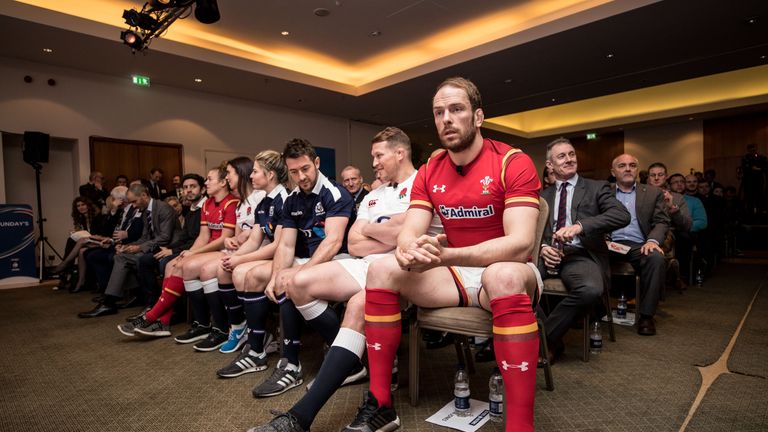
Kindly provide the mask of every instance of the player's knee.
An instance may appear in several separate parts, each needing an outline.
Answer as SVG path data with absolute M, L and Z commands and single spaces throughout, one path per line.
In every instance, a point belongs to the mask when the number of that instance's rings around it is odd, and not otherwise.
M 483 273 L 481 281 L 490 298 L 518 294 L 525 294 L 528 290 L 528 286 L 531 282 L 533 275 L 529 274 L 531 270 L 527 265 L 519 263 L 496 263 L 486 268 Z
M 267 282 L 265 279 L 263 272 L 261 272 L 259 268 L 255 268 L 247 272 L 247 273 L 244 279 L 243 291 L 254 292 L 259 292 L 263 291 Z
M 236 291 L 245 291 L 245 286 L 247 271 L 242 269 L 239 270 L 237 266 L 232 273 L 232 279 L 235 286 Z
M 365 291 L 363 290 L 349 299 L 347 302 L 342 325 L 344 327 L 355 329 L 362 329 L 364 326 L 365 300 Z
M 372 262 L 369 266 L 366 279 L 366 286 L 369 287 L 383 288 L 395 290 L 397 289 L 397 284 L 392 283 L 397 276 L 402 273 L 402 270 L 397 263 L 395 259 L 382 258 Z

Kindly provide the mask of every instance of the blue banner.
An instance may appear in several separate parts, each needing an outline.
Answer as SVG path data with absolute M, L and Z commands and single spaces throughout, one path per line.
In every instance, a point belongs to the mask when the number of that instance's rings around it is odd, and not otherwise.
M 35 245 L 34 223 L 32 210 L 29 205 L 0 205 L 0 279 L 22 276 L 36 278 Z

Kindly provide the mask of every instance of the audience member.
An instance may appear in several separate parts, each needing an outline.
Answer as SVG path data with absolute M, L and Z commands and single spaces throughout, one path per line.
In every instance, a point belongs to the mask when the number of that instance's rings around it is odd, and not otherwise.
M 127 176 L 122 174 L 121 174 L 116 177 L 115 182 L 115 187 L 120 186 L 128 187 L 129 185 L 129 181 Z
M 613 246 L 610 255 L 611 261 L 628 261 L 639 275 L 641 286 L 641 297 L 638 301 L 638 309 L 639 313 L 637 330 L 639 334 L 648 336 L 657 334 L 654 320 L 661 290 L 665 283 L 666 262 L 661 245 L 664 241 L 669 227 L 669 217 L 664 210 L 665 206 L 663 191 L 655 186 L 638 184 L 638 161 L 633 155 L 623 154 L 613 159 L 611 171 L 616 178 L 615 190 L 617 199 L 630 211 L 631 221 L 625 228 L 614 231 L 611 235 Z
M 365 196 L 370 192 L 362 187 L 364 180 L 361 174 L 360 169 L 351 165 L 343 169 L 340 174 L 344 188 L 351 194 L 355 204 L 355 209 L 357 209 Z
M 255 429 L 259 431 L 290 430 L 308 430 L 319 411 L 340 386 L 358 381 L 368 375 L 361 361 L 365 349 L 364 322 L 364 287 L 369 263 L 393 252 L 397 236 L 405 217 L 416 172 L 411 161 L 411 147 L 409 137 L 398 128 L 390 127 L 378 133 L 372 141 L 373 168 L 388 183 L 369 193 L 363 201 L 354 224 L 349 231 L 349 249 L 351 254 L 360 257 L 330 261 L 297 273 L 289 286 L 288 296 L 293 300 L 307 324 L 317 330 L 330 348 L 315 380 L 307 386 L 308 392 L 286 413 L 280 413 L 268 424 Z M 342 323 L 339 318 L 328 302 L 348 302 Z M 441 231 L 436 215 L 432 221 L 437 224 L 435 235 Z M 232 369 L 236 373 L 242 369 L 235 365 Z
M 586 313 L 602 296 L 605 290 L 610 288 L 610 268 L 605 235 L 630 223 L 630 214 L 616 198 L 608 183 L 584 178 L 577 173 L 577 155 L 571 142 L 563 137 L 548 143 L 545 164 L 555 178 L 555 185 L 542 191 L 541 196 L 549 205 L 551 218 L 544 231 L 540 253 L 542 267 L 549 269 L 559 268 L 559 276 L 569 293 L 554 309 L 545 320 L 550 357 L 549 362 L 556 361 L 564 350 L 563 337 L 574 321 L 581 314 Z
M 671 227 L 678 233 L 686 233 L 690 231 L 692 223 L 691 215 L 686 200 L 682 194 L 670 189 L 667 180 L 667 166 L 660 162 L 655 162 L 649 166 L 648 173 L 649 173 L 648 184 L 658 187 L 663 190 L 664 198 L 665 210 L 670 217 Z
M 154 255 L 144 254 L 139 258 L 138 269 L 140 291 L 147 307 L 142 313 L 144 313 L 155 304 L 159 296 L 156 275 L 157 271 L 166 277 L 166 265 L 183 251 L 191 248 L 199 234 L 201 217 L 200 210 L 203 206 L 205 198 L 202 192 L 205 180 L 199 174 L 186 174 L 183 178 L 182 185 L 185 195 L 183 200 L 190 203 L 190 208 L 183 212 L 179 230 L 174 230 L 174 235 L 169 245 L 160 247 Z M 138 318 L 141 314 L 130 317 L 134 319 Z
M 77 315 L 82 318 L 92 318 L 117 313 L 117 303 L 124 295 L 124 283 L 130 271 L 134 270 L 141 254 L 155 253 L 160 247 L 168 244 L 172 238 L 175 216 L 172 208 L 164 202 L 150 197 L 147 189 L 143 186 L 136 185 L 129 188 L 126 196 L 129 203 L 142 210 L 144 222 L 142 236 L 135 243 L 116 245 L 113 268 L 105 291 L 104 300 L 92 310 Z
M 159 168 L 152 168 L 150 171 L 149 183 L 148 187 L 151 198 L 159 199 L 164 197 L 166 190 L 162 187 L 163 170 Z
M 172 177 L 172 184 L 170 190 L 164 195 L 167 197 L 174 197 L 178 199 L 180 203 L 184 204 L 183 202 L 184 196 L 184 192 L 182 184 L 181 176 L 177 174 Z M 188 204 L 186 207 L 189 208 Z
M 547 188 L 555 184 L 556 181 L 554 173 L 546 166 L 545 166 L 542 173 L 542 190 Z
M 683 235 L 677 235 L 675 243 L 675 250 L 676 256 L 680 264 L 680 276 L 683 281 L 691 281 L 691 265 L 693 246 L 698 244 L 701 233 L 707 228 L 708 224 L 707 214 L 700 199 L 692 195 L 685 194 L 683 197 L 688 207 L 691 217 L 691 226 L 687 236 Z M 676 173 L 669 177 L 668 182 L 671 190 L 681 194 L 686 192 L 686 179 L 682 174 Z
M 755 216 L 763 213 L 765 209 L 765 202 L 766 198 L 765 193 L 766 176 L 768 173 L 768 160 L 765 155 L 758 154 L 756 144 L 749 144 L 747 147 L 747 153 L 742 157 L 740 166 L 742 174 L 741 186 L 745 208 L 745 215 L 749 220 L 753 220 Z
M 72 276 L 71 272 L 73 263 L 78 256 L 81 248 L 88 243 L 88 236 L 79 237 L 82 232 L 90 233 L 95 230 L 101 231 L 105 222 L 104 218 L 101 213 L 100 209 L 96 207 L 90 199 L 82 196 L 78 196 L 73 200 L 71 209 L 72 225 L 73 228 L 66 242 L 65 246 L 64 259 L 52 270 L 52 274 L 60 274 L 60 283 L 54 289 L 65 289 L 72 281 Z M 78 237 L 72 238 L 77 233 Z
M 98 171 L 92 171 L 89 176 L 89 182 L 79 187 L 79 195 L 88 199 L 100 209 L 104 206 L 109 193 L 104 187 L 104 177 L 102 173 Z

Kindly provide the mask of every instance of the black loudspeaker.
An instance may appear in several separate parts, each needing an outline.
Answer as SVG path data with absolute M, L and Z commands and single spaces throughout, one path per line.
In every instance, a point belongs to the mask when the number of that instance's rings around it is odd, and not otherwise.
M 49 150 L 50 136 L 46 133 L 25 131 L 24 133 L 22 147 L 23 159 L 27 164 L 48 163 L 49 159 Z

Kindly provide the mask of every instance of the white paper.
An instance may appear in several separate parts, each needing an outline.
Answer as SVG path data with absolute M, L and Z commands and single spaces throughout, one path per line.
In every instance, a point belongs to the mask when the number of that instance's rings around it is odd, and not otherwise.
M 77 241 L 81 239 L 82 238 L 90 237 L 91 234 L 87 231 L 83 230 L 80 231 L 72 232 L 70 236 L 71 240 Z
M 606 244 L 609 250 L 620 254 L 625 255 L 631 250 L 630 246 L 625 245 L 610 241 L 606 241 Z
M 470 399 L 470 411 L 471 415 L 464 417 L 459 417 L 454 414 L 454 402 L 452 400 L 437 412 L 425 420 L 444 427 L 446 427 L 466 432 L 472 432 L 476 431 L 486 423 L 489 419 L 489 403 L 477 400 Z
M 615 324 L 627 326 L 633 326 L 635 323 L 635 313 L 627 311 L 626 313 L 626 317 L 622 318 L 619 318 L 615 309 L 612 311 L 613 321 Z M 608 323 L 608 317 L 604 316 L 601 320 Z

